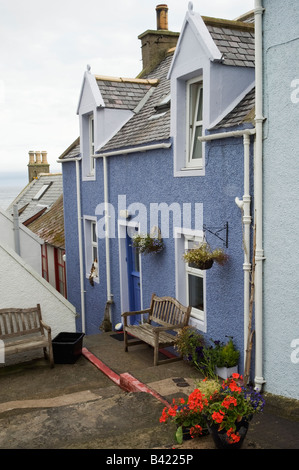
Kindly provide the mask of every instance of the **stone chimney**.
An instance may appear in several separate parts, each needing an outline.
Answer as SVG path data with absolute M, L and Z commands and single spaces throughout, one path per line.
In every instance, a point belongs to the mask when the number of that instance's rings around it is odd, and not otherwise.
M 165 4 L 160 4 L 156 6 L 157 30 L 148 30 L 137 37 L 141 40 L 141 42 L 143 69 L 139 76 L 140 78 L 155 68 L 165 57 L 168 50 L 176 46 L 180 33 L 168 31 L 168 6 Z
M 47 157 L 47 152 L 45 151 L 39 152 L 41 151 L 29 151 L 29 155 L 28 172 L 29 184 L 32 180 L 37 178 L 39 174 L 44 173 L 49 173 L 50 171 L 50 165 L 48 164 Z

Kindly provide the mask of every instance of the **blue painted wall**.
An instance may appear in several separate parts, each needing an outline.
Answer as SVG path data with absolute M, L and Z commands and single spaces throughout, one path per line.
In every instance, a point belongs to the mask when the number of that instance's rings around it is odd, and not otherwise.
M 243 354 L 243 280 L 242 215 L 234 201 L 236 196 L 243 198 L 243 140 L 238 138 L 208 143 L 206 151 L 206 176 L 200 177 L 173 178 L 173 149 L 144 152 L 123 156 L 111 156 L 108 160 L 109 202 L 114 206 L 117 224 L 118 207 L 118 195 L 126 195 L 127 206 L 135 202 L 143 203 L 148 209 L 148 217 L 150 212 L 150 203 L 159 203 L 164 202 L 169 205 L 175 202 L 181 203 L 203 203 L 203 223 L 209 227 L 218 227 L 228 222 L 229 232 L 227 253 L 230 257 L 228 264 L 224 267 L 214 266 L 206 275 L 207 339 L 211 338 L 225 341 L 226 335 L 233 336 L 237 345 Z M 152 294 L 175 296 L 175 253 L 172 224 L 170 220 L 170 238 L 164 238 L 165 249 L 160 255 L 142 255 L 142 278 L 143 308 L 148 307 Z M 63 166 L 66 222 L 68 290 L 70 300 L 80 312 L 80 292 L 78 258 L 77 224 L 75 178 L 75 164 L 66 162 Z M 99 239 L 99 270 L 100 282 L 92 287 L 85 277 L 85 299 L 87 334 L 97 334 L 103 319 L 106 297 L 106 276 L 105 243 L 104 239 Z M 82 206 L 82 215 L 95 216 L 97 204 L 103 203 L 103 161 L 97 158 L 96 167 L 96 181 L 81 182 Z M 119 243 L 117 237 L 110 240 L 111 260 L 111 290 L 114 297 L 114 304 L 112 308 L 112 325 L 121 321 L 120 277 L 119 272 Z M 213 248 L 223 244 L 214 235 L 207 233 L 207 240 Z M 150 219 L 147 225 L 150 231 Z M 239 363 L 243 363 L 243 355 Z

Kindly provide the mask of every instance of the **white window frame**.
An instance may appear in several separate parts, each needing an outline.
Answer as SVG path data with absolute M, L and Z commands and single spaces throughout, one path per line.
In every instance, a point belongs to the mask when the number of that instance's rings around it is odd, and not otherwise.
M 86 278 L 89 278 L 92 265 L 97 258 L 97 264 L 99 267 L 99 260 L 98 256 L 99 252 L 98 248 L 97 227 L 97 217 L 85 216 L 83 217 L 84 223 L 84 227 L 85 249 L 85 266 Z M 97 269 L 97 274 L 94 278 L 94 281 L 99 282 L 99 269 Z M 94 233 L 96 239 L 94 239 Z M 96 254 L 96 256 L 93 255 Z
M 190 324 L 203 332 L 207 332 L 207 317 L 206 294 L 206 272 L 195 268 L 191 268 L 183 259 L 183 255 L 188 247 L 188 241 L 192 241 L 200 243 L 204 241 L 204 236 L 203 231 L 175 227 L 175 253 L 176 275 L 175 274 L 176 282 L 176 298 L 184 305 L 189 305 L 189 295 L 188 274 L 199 277 L 203 279 L 203 298 L 204 310 L 200 310 L 193 307 L 191 311 Z
M 199 142 L 196 142 L 197 136 L 197 129 L 201 128 L 203 131 L 203 79 L 201 75 L 200 77 L 192 78 L 186 82 L 186 107 L 187 105 L 186 114 L 186 168 L 197 168 L 201 169 L 203 166 L 203 144 Z M 194 148 L 196 144 L 201 146 L 201 158 L 193 158 L 194 152 Z M 191 93 L 194 88 L 195 84 L 200 84 L 196 92 L 196 97 L 194 102 L 191 101 Z M 197 121 L 198 111 L 199 105 L 201 105 L 201 119 Z

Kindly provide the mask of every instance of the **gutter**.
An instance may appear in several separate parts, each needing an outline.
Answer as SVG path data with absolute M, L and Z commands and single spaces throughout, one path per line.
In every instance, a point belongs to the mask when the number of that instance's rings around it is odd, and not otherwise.
M 249 168 L 250 162 L 250 136 L 255 134 L 255 129 L 244 129 L 244 130 L 225 132 L 204 136 L 199 138 L 200 141 L 209 141 L 234 137 L 243 137 L 244 153 L 244 193 L 242 201 L 237 196 L 235 199 L 237 206 L 241 209 L 243 214 L 244 234 L 244 261 L 243 265 L 244 277 L 244 361 L 246 358 L 246 350 L 248 333 L 250 294 L 250 286 L 251 282 L 250 279 L 251 265 L 249 257 L 250 251 L 250 231 L 251 219 L 250 212 L 251 198 L 249 190 L 250 184 L 250 172 Z
M 163 143 L 159 144 L 154 144 L 146 146 L 134 147 L 126 149 L 121 150 L 117 150 L 110 152 L 106 152 L 93 155 L 94 158 L 106 157 L 113 156 L 121 155 L 125 155 L 138 152 L 142 152 L 150 150 L 163 149 L 167 149 L 171 147 L 170 143 Z

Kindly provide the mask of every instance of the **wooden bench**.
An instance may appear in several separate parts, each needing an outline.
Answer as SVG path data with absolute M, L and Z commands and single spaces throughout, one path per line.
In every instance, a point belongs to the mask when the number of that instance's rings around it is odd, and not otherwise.
M 54 362 L 51 335 L 51 328 L 42 321 L 40 303 L 36 307 L 23 309 L 17 308 L 0 309 L 0 338 L 4 343 L 4 352 L 5 356 L 24 352 L 24 351 L 33 350 L 39 348 L 43 348 L 44 354 L 49 360 L 51 367 L 54 367 Z
M 124 337 L 125 351 L 128 352 L 128 346 L 139 344 L 145 342 L 154 348 L 154 365 L 170 362 L 181 359 L 181 356 L 176 356 L 163 360 L 158 360 L 159 349 L 174 345 L 176 335 L 174 333 L 187 325 L 190 317 L 191 307 L 185 307 L 179 303 L 176 299 L 169 297 L 158 297 L 153 293 L 151 301 L 150 308 L 144 310 L 132 312 L 124 312 L 122 316 L 124 320 Z M 146 314 L 148 320 L 137 325 L 132 325 L 128 324 L 128 318 L 133 316 Z M 128 333 L 138 339 L 136 340 L 130 340 L 128 343 Z

